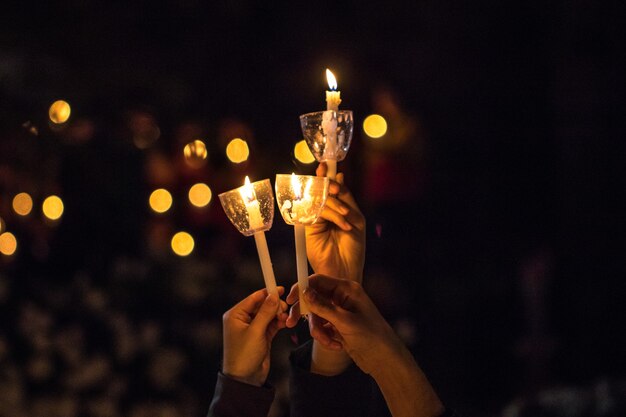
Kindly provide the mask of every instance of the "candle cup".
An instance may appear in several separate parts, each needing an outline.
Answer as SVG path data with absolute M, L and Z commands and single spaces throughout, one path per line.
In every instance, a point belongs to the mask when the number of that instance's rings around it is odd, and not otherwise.
M 336 163 L 344 159 L 349 149 L 353 133 L 353 114 L 351 110 L 326 110 L 300 115 L 300 123 L 304 138 L 312 153 L 318 162 L 326 162 L 329 168 L 328 177 L 334 179 L 333 171 L 336 172 Z
M 268 178 L 257 182 L 247 184 L 236 189 L 225 192 L 219 195 L 220 202 L 228 218 L 238 231 L 245 236 L 254 236 L 265 283 L 268 293 L 278 295 L 277 287 L 264 232 L 271 228 L 274 215 L 274 197 L 272 187 Z
M 296 249 L 296 256 L 300 301 L 300 313 L 305 316 L 309 311 L 303 296 L 303 292 L 308 286 L 308 267 L 306 253 L 306 247 L 305 226 L 313 224 L 322 212 L 328 195 L 329 179 L 325 177 L 277 174 L 276 179 L 276 198 L 282 217 L 287 224 L 294 226 Z

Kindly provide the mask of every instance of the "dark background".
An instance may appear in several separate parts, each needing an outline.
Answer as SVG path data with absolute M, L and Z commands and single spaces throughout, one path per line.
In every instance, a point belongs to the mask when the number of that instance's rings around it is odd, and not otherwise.
M 565 386 L 571 392 L 624 392 L 625 379 L 623 218 L 625 114 L 624 15 L 617 2 L 575 1 L 523 1 L 308 2 L 201 1 L 197 0 L 119 2 L 92 1 L 32 2 L 3 5 L 0 29 L 0 215 L 18 239 L 19 250 L 13 257 L 0 256 L 1 360 L 5 370 L 0 398 L 18 384 L 28 402 L 45 397 L 70 398 L 80 415 L 105 415 L 104 397 L 123 415 L 141 415 L 136 404 L 193 404 L 186 412 L 204 413 L 219 364 L 219 321 L 222 312 L 261 282 L 253 244 L 226 224 L 215 195 L 239 184 L 245 175 L 258 179 L 289 171 L 313 172 L 314 168 L 294 162 L 293 145 L 300 137 L 297 115 L 324 108 L 325 67 L 336 72 L 345 108 L 355 111 L 355 142 L 341 167 L 369 219 L 366 284 L 384 312 L 404 335 L 446 401 L 468 414 L 499 415 L 509 404 L 531 404 L 541 391 Z M 394 153 L 372 147 L 359 126 L 366 115 L 377 110 L 376 91 L 392 91 L 404 115 L 418 125 L 419 155 L 384 171 L 394 180 L 417 185 L 409 195 L 378 199 L 372 185 L 371 161 L 378 155 L 393 161 Z M 175 168 L 175 200 L 191 177 L 207 182 L 215 192 L 210 211 L 192 215 L 177 206 L 164 221 L 149 211 L 146 197 L 160 182 L 146 174 L 151 156 L 164 154 L 174 168 L 182 151 L 180 127 L 192 122 L 209 148 L 209 167 L 195 173 Z M 89 385 L 74 386 L 62 375 L 81 367 L 34 348 L 25 333 L 30 312 L 43 320 L 48 339 L 77 327 L 82 335 L 85 358 L 102 357 L 112 371 Z M 19 219 L 10 211 L 11 196 L 26 189 L 39 199 L 53 192 L 63 197 L 66 211 L 58 225 L 43 224 L 37 215 Z M 147 250 L 155 222 L 196 233 L 196 249 L 188 259 Z M 160 329 L 161 341 L 125 361 L 116 353 L 121 336 L 111 336 L 125 319 L 138 329 L 148 322 Z M 279 281 L 289 286 L 295 279 L 291 231 L 278 217 L 268 238 Z M 223 126 L 228 120 L 247 125 L 252 156 L 242 167 L 231 168 L 223 156 Z M 137 376 L 165 348 L 164 364 L 184 357 L 176 387 L 163 387 Z M 136 149 L 129 126 L 136 114 L 150 115 L 162 134 L 148 149 Z M 47 120 L 48 106 L 59 97 L 72 104 L 71 120 L 57 128 Z M 185 273 L 200 281 L 201 295 L 176 298 L 171 292 Z M 42 356 L 55 365 L 47 377 L 12 378 L 28 372 L 31 358 Z M 80 305 L 92 292 L 103 298 L 109 315 Z M 72 140 L 71 127 L 79 120 L 94 129 L 84 141 Z M 125 391 L 114 402 L 108 390 L 115 379 L 125 380 Z M 600 416 L 589 403 L 575 403 L 575 409 Z

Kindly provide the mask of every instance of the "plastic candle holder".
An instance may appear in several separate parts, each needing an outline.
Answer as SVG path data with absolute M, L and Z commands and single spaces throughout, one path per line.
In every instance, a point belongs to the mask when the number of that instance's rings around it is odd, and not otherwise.
M 312 153 L 318 162 L 326 162 L 329 166 L 329 171 L 333 171 L 333 164 L 336 172 L 336 162 L 342 161 L 345 157 L 349 149 L 353 134 L 353 124 L 354 126 L 353 113 L 351 110 L 326 110 L 300 115 L 300 123 L 304 138 Z M 330 178 L 334 178 L 334 175 L 329 175 Z

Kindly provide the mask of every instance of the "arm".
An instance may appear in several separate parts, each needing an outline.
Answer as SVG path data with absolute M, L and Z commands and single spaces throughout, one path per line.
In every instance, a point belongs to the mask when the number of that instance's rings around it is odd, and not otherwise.
M 275 295 L 269 295 L 265 289 L 254 292 L 223 315 L 223 335 L 224 353 L 222 373 L 219 374 L 214 397 L 209 410 L 209 417 L 266 417 L 269 410 L 275 391 L 265 384 L 269 372 L 271 342 L 279 330 L 285 327 L 286 316 L 286 304 Z M 284 293 L 284 287 L 278 287 L 279 294 Z
M 362 282 L 365 257 L 365 219 L 351 193 L 344 184 L 344 177 L 341 173 L 336 176 L 336 181 L 330 181 L 329 196 L 322 214 L 316 223 L 306 228 L 307 242 L 307 253 L 310 264 L 316 273 L 340 277 L 357 282 Z M 327 325 L 326 321 L 313 314 L 309 318 L 309 325 L 311 334 L 314 338 L 311 354 L 311 372 L 327 376 L 337 375 L 346 370 L 351 363 L 350 357 L 343 350 L 330 350 L 316 340 L 315 336 L 323 326 Z M 300 316 L 297 300 L 297 286 L 288 295 L 287 302 L 294 305 L 287 323 L 287 327 L 295 327 Z M 317 176 L 326 176 L 327 165 L 323 163 L 318 166 Z
M 359 284 L 352 281 L 342 280 L 314 274 L 309 281 L 309 289 L 305 292 L 311 311 L 333 325 L 323 328 L 319 338 L 319 343 L 332 350 L 344 349 L 361 369 L 372 376 L 378 385 L 393 416 L 398 417 L 437 417 L 444 413 L 444 408 L 436 393 L 406 347 L 402 343 Z

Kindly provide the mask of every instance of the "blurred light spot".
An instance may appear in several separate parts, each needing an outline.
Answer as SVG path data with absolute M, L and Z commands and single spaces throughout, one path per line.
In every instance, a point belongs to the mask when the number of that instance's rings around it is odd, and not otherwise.
M 204 142 L 200 140 L 195 140 L 187 144 L 184 148 L 184 155 L 186 163 L 193 168 L 197 168 L 205 164 L 208 153 L 206 146 Z
M 2 233 L 4 231 L 6 226 L 5 225 L 4 221 L 0 216 L 0 233 Z
M 377 223 L 375 227 L 377 237 L 380 238 L 382 234 L 382 225 L 378 223 Z
M 212 192 L 210 188 L 206 184 L 202 183 L 197 183 L 190 188 L 188 195 L 190 201 L 194 206 L 199 207 L 203 207 L 208 205 L 212 198 Z
M 33 205 L 33 201 L 31 197 L 28 193 L 23 192 L 18 194 L 14 197 L 12 204 L 13 209 L 17 214 L 23 216 L 27 216 L 32 210 Z
M 53 195 L 46 198 L 43 203 L 42 207 L 43 213 L 48 219 L 53 220 L 58 220 L 62 215 L 64 211 L 64 205 L 62 200 L 57 196 Z
M 231 139 L 226 148 L 226 154 L 229 160 L 234 163 L 239 163 L 243 162 L 247 160 L 249 156 L 249 148 L 247 142 L 239 138 Z
M 152 145 L 159 139 L 161 132 L 156 120 L 151 113 L 138 111 L 133 113 L 130 118 L 129 127 L 132 133 L 132 140 L 136 147 L 143 150 L 148 148 Z
M 13 234 L 9 232 L 4 233 L 0 234 L 0 253 L 5 255 L 10 256 L 14 254 L 17 248 L 17 240 Z
M 163 213 L 169 210 L 172 204 L 172 197 L 169 191 L 165 189 L 157 189 L 151 193 L 149 198 L 149 202 L 151 209 L 158 213 Z
M 375 114 L 367 116 L 363 123 L 363 128 L 367 136 L 374 138 L 379 138 L 383 136 L 387 131 L 387 122 L 382 116 Z
M 301 140 L 295 145 L 294 150 L 294 154 L 296 159 L 300 162 L 305 164 L 309 164 L 315 161 L 315 158 L 311 152 L 305 140 Z
M 180 256 L 186 256 L 190 254 L 193 250 L 194 246 L 194 239 L 189 233 L 180 231 L 174 235 L 171 241 L 171 246 L 174 253 Z
M 22 127 L 28 131 L 31 134 L 35 136 L 37 136 L 39 133 L 38 129 L 31 121 L 27 121 L 22 124 Z
M 69 119 L 71 112 L 71 108 L 69 104 L 65 101 L 61 100 L 57 100 L 50 106 L 49 111 L 49 117 L 52 122 L 56 124 L 60 124 L 65 123 Z

